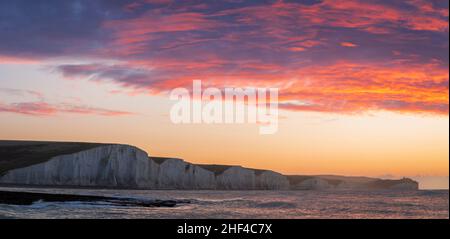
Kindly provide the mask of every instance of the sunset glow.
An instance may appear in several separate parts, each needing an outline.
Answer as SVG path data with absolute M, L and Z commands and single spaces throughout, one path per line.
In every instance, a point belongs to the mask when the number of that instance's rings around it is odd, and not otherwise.
M 432 188 L 448 188 L 449 162 L 449 2 L 445 0 L 364 1 L 306 0 L 243 1 L 237 0 L 212 1 L 208 5 L 203 1 L 141 0 L 117 1 L 58 1 L 51 4 L 37 1 L 12 1 L 0 4 L 0 139 L 55 140 L 123 143 L 135 145 L 146 150 L 150 155 L 176 157 L 195 163 L 227 164 L 274 170 L 287 174 L 330 174 L 375 176 L 388 178 L 408 176 L 419 180 L 434 179 L 426 186 Z M 176 87 L 191 88 L 193 80 L 201 80 L 206 87 L 275 87 L 279 89 L 279 122 L 277 134 L 260 136 L 257 124 L 172 124 L 169 115 L 173 102 L 169 100 L 169 92 Z

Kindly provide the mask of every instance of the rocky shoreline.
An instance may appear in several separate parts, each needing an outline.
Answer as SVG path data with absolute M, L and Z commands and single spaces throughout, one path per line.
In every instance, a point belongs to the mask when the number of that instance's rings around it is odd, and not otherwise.
M 108 203 L 117 206 L 128 206 L 151 207 L 173 207 L 178 204 L 185 203 L 183 204 L 190 203 L 190 201 L 186 200 L 179 201 L 175 200 L 140 200 L 132 198 L 126 198 L 110 197 L 87 195 L 65 194 L 58 194 L 40 193 L 28 192 L 6 191 L 0 191 L 0 204 L 21 205 L 31 205 L 37 202 L 72 202 L 95 203 Z

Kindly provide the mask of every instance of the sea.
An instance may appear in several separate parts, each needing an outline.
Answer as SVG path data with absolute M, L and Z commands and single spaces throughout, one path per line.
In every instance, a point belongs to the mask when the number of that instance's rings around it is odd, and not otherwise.
M 5 219 L 35 218 L 42 219 L 63 219 L 67 218 L 106 219 L 205 219 L 213 218 L 222 219 L 243 219 L 247 218 L 256 219 L 330 219 L 376 218 L 399 219 L 432 218 L 449 219 L 449 190 L 389 191 L 192 191 L 170 190 L 111 190 L 32 188 L 6 188 L 0 187 L 0 190 L 53 193 L 108 196 L 130 198 L 141 200 L 182 200 L 190 203 L 182 203 L 170 208 L 160 207 L 122 206 L 100 202 L 96 203 L 88 202 L 45 202 L 39 201 L 27 206 L 0 204 L 0 218 Z

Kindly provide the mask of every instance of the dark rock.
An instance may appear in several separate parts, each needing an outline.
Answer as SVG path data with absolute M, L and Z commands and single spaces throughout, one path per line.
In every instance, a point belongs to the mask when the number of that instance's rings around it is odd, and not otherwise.
M 119 206 L 130 206 L 153 207 L 173 207 L 180 203 L 190 203 L 190 201 L 184 200 L 176 201 L 178 200 L 142 200 L 131 198 L 127 198 L 109 197 L 86 195 L 64 194 L 56 194 L 40 193 L 24 192 L 0 191 L 0 204 L 23 205 L 30 205 L 37 201 L 50 202 L 71 202 L 75 201 L 80 202 L 93 202 L 91 203 L 105 202 L 113 204 Z

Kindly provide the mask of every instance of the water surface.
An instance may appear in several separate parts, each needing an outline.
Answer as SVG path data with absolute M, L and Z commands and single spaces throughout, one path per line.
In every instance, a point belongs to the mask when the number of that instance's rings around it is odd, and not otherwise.
M 0 187 L 0 190 L 9 190 L 50 193 L 61 193 L 108 196 L 130 197 L 142 199 L 188 199 L 192 203 L 179 205 L 174 208 L 155 208 L 118 206 L 104 203 L 61 202 L 55 203 L 37 202 L 29 206 L 21 206 L 0 204 L 0 218 L 164 218 L 282 218 L 444 218 L 449 219 L 449 190 L 393 191 L 256 191 L 190 191 L 168 190 L 111 190 L 61 189 L 4 188 Z

